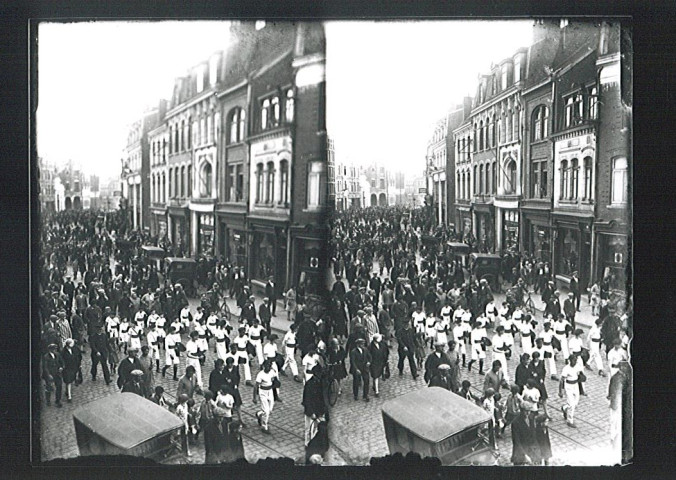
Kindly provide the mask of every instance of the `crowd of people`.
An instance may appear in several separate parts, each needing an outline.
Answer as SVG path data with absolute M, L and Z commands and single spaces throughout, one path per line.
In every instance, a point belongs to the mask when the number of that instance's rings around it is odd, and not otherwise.
M 547 408 L 548 391 L 554 391 L 565 400 L 561 413 L 570 428 L 577 428 L 576 411 L 588 371 L 600 376 L 626 374 L 631 322 L 629 316 L 609 301 L 608 292 L 595 285 L 589 295 L 596 324 L 586 333 L 575 325 L 580 305 L 580 290 L 576 272 L 572 278 L 570 291 L 564 300 L 555 286 L 548 263 L 535 261 L 531 256 L 508 253 L 502 257 L 501 274 L 508 293 L 504 302 L 497 304 L 490 283 L 472 277 L 473 267 L 467 257 L 453 250 L 449 242 L 466 241 L 471 252 L 478 246 L 469 235 L 457 234 L 445 226 L 433 227 L 425 209 L 409 210 L 399 207 L 373 207 L 337 212 L 332 222 L 332 262 L 335 281 L 332 287 L 330 331 L 339 339 L 346 334 L 355 401 L 362 385 L 364 400 L 368 401 L 370 378 L 375 392 L 388 358 L 379 347 L 381 339 L 389 349 L 396 344 L 398 373 L 403 376 L 406 363 L 414 380 L 424 370 L 424 380 L 430 386 L 441 386 L 481 406 L 494 417 L 499 437 L 511 426 L 514 464 L 547 463 L 552 455 L 547 425 L 553 414 Z M 462 379 L 462 369 L 471 371 L 475 364 L 485 377 L 483 385 L 473 385 L 482 393 L 475 395 L 469 379 Z M 543 313 L 527 303 L 531 289 L 540 294 L 545 307 Z M 520 361 L 514 372 L 510 372 L 507 360 L 517 354 Z M 360 353 L 366 343 L 371 344 L 365 355 Z M 505 399 L 501 393 L 502 388 L 510 392 Z
M 552 455 L 547 432 L 552 413 L 547 408 L 548 393 L 554 388 L 567 400 L 561 413 L 571 428 L 577 428 L 576 409 L 584 391 L 585 371 L 612 378 L 626 369 L 628 341 L 627 317 L 604 298 L 598 302 L 596 325 L 586 334 L 574 324 L 580 300 L 573 292 L 562 302 L 545 268 L 524 255 L 510 269 L 511 298 L 498 305 L 489 283 L 471 278 L 472 266 L 446 245 L 465 238 L 445 228 L 435 228 L 425 209 L 411 211 L 400 207 L 376 207 L 338 212 L 331 221 L 331 266 L 335 279 L 326 296 L 326 310 L 310 316 L 303 284 L 281 293 L 270 277 L 261 303 L 253 294 L 244 269 L 218 260 L 202 258 L 198 279 L 205 289 L 198 307 L 193 309 L 182 286 L 169 284 L 154 264 L 144 260 L 138 249 L 149 241 L 162 246 L 162 241 L 127 228 L 123 216 L 84 211 L 59 212 L 43 223 L 40 288 L 43 354 L 42 367 L 47 407 L 54 392 L 56 405 L 60 408 L 64 384 L 68 403 L 73 400 L 73 387 L 83 383 L 82 358 L 88 349 L 91 356 L 91 382 L 97 382 L 99 364 L 106 384 L 111 385 L 115 374 L 118 390 L 138 394 L 173 412 L 183 420 L 182 448 L 186 456 L 203 437 L 207 464 L 244 458 L 241 430 L 247 427 L 241 418 L 242 395 L 250 392 L 253 403 L 261 406 L 254 416 L 262 432 L 273 435 L 269 422 L 276 402 L 280 402 L 284 376 L 303 384 L 302 404 L 305 418 L 306 462 L 320 463 L 327 451 L 330 420 L 329 387 L 335 381 L 342 395 L 342 381 L 351 375 L 354 402 L 380 396 L 382 382 L 390 377 L 390 364 L 403 377 L 407 366 L 413 380 L 421 374 L 428 385 L 445 388 L 482 407 L 493 416 L 499 436 L 511 425 L 514 464 L 546 463 Z M 281 340 L 271 327 L 278 299 L 284 299 L 286 318 L 292 322 Z M 546 305 L 544 315 L 524 303 L 528 288 L 536 287 Z M 473 385 L 462 373 L 475 367 L 485 378 L 483 385 Z M 157 375 L 176 381 L 175 395 L 154 383 Z M 237 318 L 229 319 L 223 306 L 226 298 L 237 299 Z M 518 355 L 520 361 L 514 372 L 509 371 L 508 359 Z M 210 367 L 208 386 L 201 372 Z M 432 235 L 438 242 L 422 241 Z M 510 391 L 503 400 L 502 389 Z

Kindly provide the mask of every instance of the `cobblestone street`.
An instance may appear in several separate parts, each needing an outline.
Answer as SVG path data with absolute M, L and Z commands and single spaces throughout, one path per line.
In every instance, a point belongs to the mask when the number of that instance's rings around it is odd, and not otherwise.
M 381 414 L 382 404 L 387 400 L 414 390 L 426 387 L 421 376 L 414 381 L 406 365 L 402 377 L 396 371 L 397 354 L 395 344 L 390 351 L 390 364 L 393 374 L 389 380 L 381 382 L 381 394 L 379 398 L 371 395 L 371 403 L 352 399 L 352 380 L 350 376 L 341 382 L 343 391 L 331 413 L 330 432 L 331 447 L 327 455 L 326 465 L 367 465 L 370 458 L 388 455 L 388 450 Z M 547 389 L 549 393 L 550 432 L 553 454 L 552 463 L 577 465 L 598 464 L 609 446 L 608 405 L 606 398 L 608 380 L 588 371 L 588 380 L 585 385 L 587 396 L 581 398 L 576 415 L 579 428 L 573 430 L 565 424 L 560 408 L 564 401 L 558 397 L 558 383 L 547 378 Z M 290 377 L 282 377 L 281 403 L 276 401 L 270 422 L 271 435 L 262 434 L 254 417 L 257 407 L 252 401 L 253 388 L 242 384 L 241 389 L 243 402 L 242 415 L 246 427 L 243 431 L 245 454 L 249 463 L 268 457 L 287 457 L 299 462 L 304 462 L 304 418 L 301 404 L 302 384 L 292 381 Z M 91 382 L 89 349 L 86 350 L 83 363 L 84 384 L 73 388 L 73 403 L 63 402 L 63 408 L 45 407 L 40 418 L 42 430 L 41 444 L 43 460 L 78 456 L 72 413 L 78 406 L 119 391 L 114 383 L 107 387 L 100 373 L 96 382 Z M 512 449 L 509 428 L 503 438 L 498 440 L 501 464 L 509 464 Z M 470 380 L 475 394 L 479 395 L 484 383 L 475 366 L 471 373 L 462 368 L 461 378 Z M 284 311 L 278 305 L 277 316 L 273 318 L 273 328 L 283 335 L 289 325 Z M 200 437 L 199 444 L 191 448 L 193 455 L 180 461 L 197 464 L 204 462 L 203 442 Z M 155 382 L 165 388 L 165 394 L 173 398 L 177 382 L 156 373 Z M 203 383 L 207 384 L 215 356 L 212 350 L 202 371 Z M 509 371 L 513 376 L 521 349 L 517 338 L 516 351 L 509 362 Z M 255 359 L 252 363 L 252 377 L 259 371 Z M 238 312 L 233 300 L 228 300 L 232 312 Z M 179 371 L 179 376 L 186 366 L 184 356 Z M 556 369 L 561 370 L 563 363 L 559 357 Z M 192 299 L 191 310 L 196 308 L 197 300 Z M 497 293 L 496 300 L 502 302 L 503 295 Z M 491 361 L 489 354 L 485 365 Z M 581 318 L 582 325 L 588 322 Z

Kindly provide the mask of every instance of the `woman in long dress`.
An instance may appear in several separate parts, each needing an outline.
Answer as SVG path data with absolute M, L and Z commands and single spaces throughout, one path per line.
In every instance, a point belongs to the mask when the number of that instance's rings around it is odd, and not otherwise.
M 373 380 L 373 389 L 377 398 L 379 395 L 379 381 L 383 374 L 388 361 L 389 353 L 389 349 L 382 341 L 382 335 L 378 333 L 374 335 L 369 348 L 371 356 L 370 372 Z

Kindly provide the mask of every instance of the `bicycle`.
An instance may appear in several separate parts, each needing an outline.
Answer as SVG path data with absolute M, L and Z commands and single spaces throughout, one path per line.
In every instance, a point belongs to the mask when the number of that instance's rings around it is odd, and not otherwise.
M 325 376 L 325 386 L 328 402 L 331 407 L 335 406 L 338 398 L 340 389 L 338 381 L 334 376 L 333 371 L 333 366 L 337 364 L 327 364 L 327 368 Z
M 536 309 L 535 304 L 531 296 L 531 293 L 535 293 L 528 290 L 526 290 L 527 297 L 524 303 L 524 308 L 527 312 L 532 314 L 535 313 Z

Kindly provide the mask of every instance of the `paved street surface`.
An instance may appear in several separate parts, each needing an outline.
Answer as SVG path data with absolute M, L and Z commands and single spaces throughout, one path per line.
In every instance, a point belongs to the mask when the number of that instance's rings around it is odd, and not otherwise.
M 390 352 L 391 379 L 381 382 L 381 393 L 379 399 L 372 395 L 370 403 L 353 400 L 351 376 L 345 379 L 342 386 L 343 392 L 331 413 L 330 432 L 331 447 L 326 460 L 327 465 L 363 465 L 368 463 L 370 458 L 387 455 L 388 451 L 381 415 L 381 406 L 387 400 L 420 388 L 427 388 L 421 376 L 414 381 L 406 364 L 403 377 L 398 376 L 396 366 L 397 356 L 395 344 Z M 607 379 L 587 370 L 586 397 L 581 397 L 576 416 L 577 429 L 569 428 L 564 421 L 560 409 L 565 400 L 558 398 L 558 386 L 556 381 L 548 379 L 549 411 L 553 419 L 550 423 L 550 435 L 553 453 L 552 464 L 597 465 L 602 462 L 609 446 Z M 241 391 L 243 400 L 242 413 L 246 426 L 243 432 L 245 454 L 248 461 L 253 462 L 265 457 L 288 457 L 300 462 L 304 461 L 304 418 L 301 404 L 302 384 L 293 381 L 290 377 L 282 377 L 281 402 L 275 403 L 270 422 L 271 436 L 261 433 L 254 416 L 258 408 L 252 401 L 252 387 L 246 386 L 242 380 Z M 96 382 L 92 382 L 90 372 L 90 350 L 86 348 L 83 363 L 84 384 L 73 388 L 73 403 L 63 402 L 63 408 L 44 407 L 40 416 L 42 460 L 78 456 L 78 451 L 72 417 L 73 410 L 83 404 L 119 391 L 114 382 L 107 387 L 100 372 Z M 471 372 L 462 369 L 461 378 L 470 380 L 476 395 L 480 394 L 484 377 L 480 376 L 476 365 Z M 511 455 L 511 442 L 508 428 L 504 438 L 498 440 L 501 464 L 509 464 Z M 175 395 L 177 381 L 172 381 L 170 369 L 166 380 L 158 373 L 155 377 L 155 384 L 165 387 L 165 395 Z M 289 323 L 280 302 L 272 327 L 282 334 L 287 330 Z M 199 445 L 191 447 L 192 457 L 181 459 L 181 463 L 204 463 L 203 441 L 200 436 Z M 211 349 L 210 356 L 202 370 L 203 381 L 207 386 L 215 355 Z M 578 316 L 581 325 L 592 323 L 589 308 L 583 298 L 582 312 Z M 521 350 L 517 339 L 516 351 L 509 363 L 509 373 L 513 376 Z M 252 366 L 252 377 L 259 371 L 255 359 Z M 185 359 L 183 355 L 179 375 L 185 370 Z M 504 294 L 496 294 L 496 303 L 503 301 Z M 238 309 L 230 299 L 231 312 L 237 313 Z M 557 362 L 558 372 L 563 367 L 563 361 L 559 358 Z M 194 298 L 190 303 L 193 312 L 198 303 Z M 486 363 L 488 367 L 491 359 L 489 354 Z M 535 304 L 540 307 L 538 294 Z M 236 317 L 230 322 L 236 324 Z

